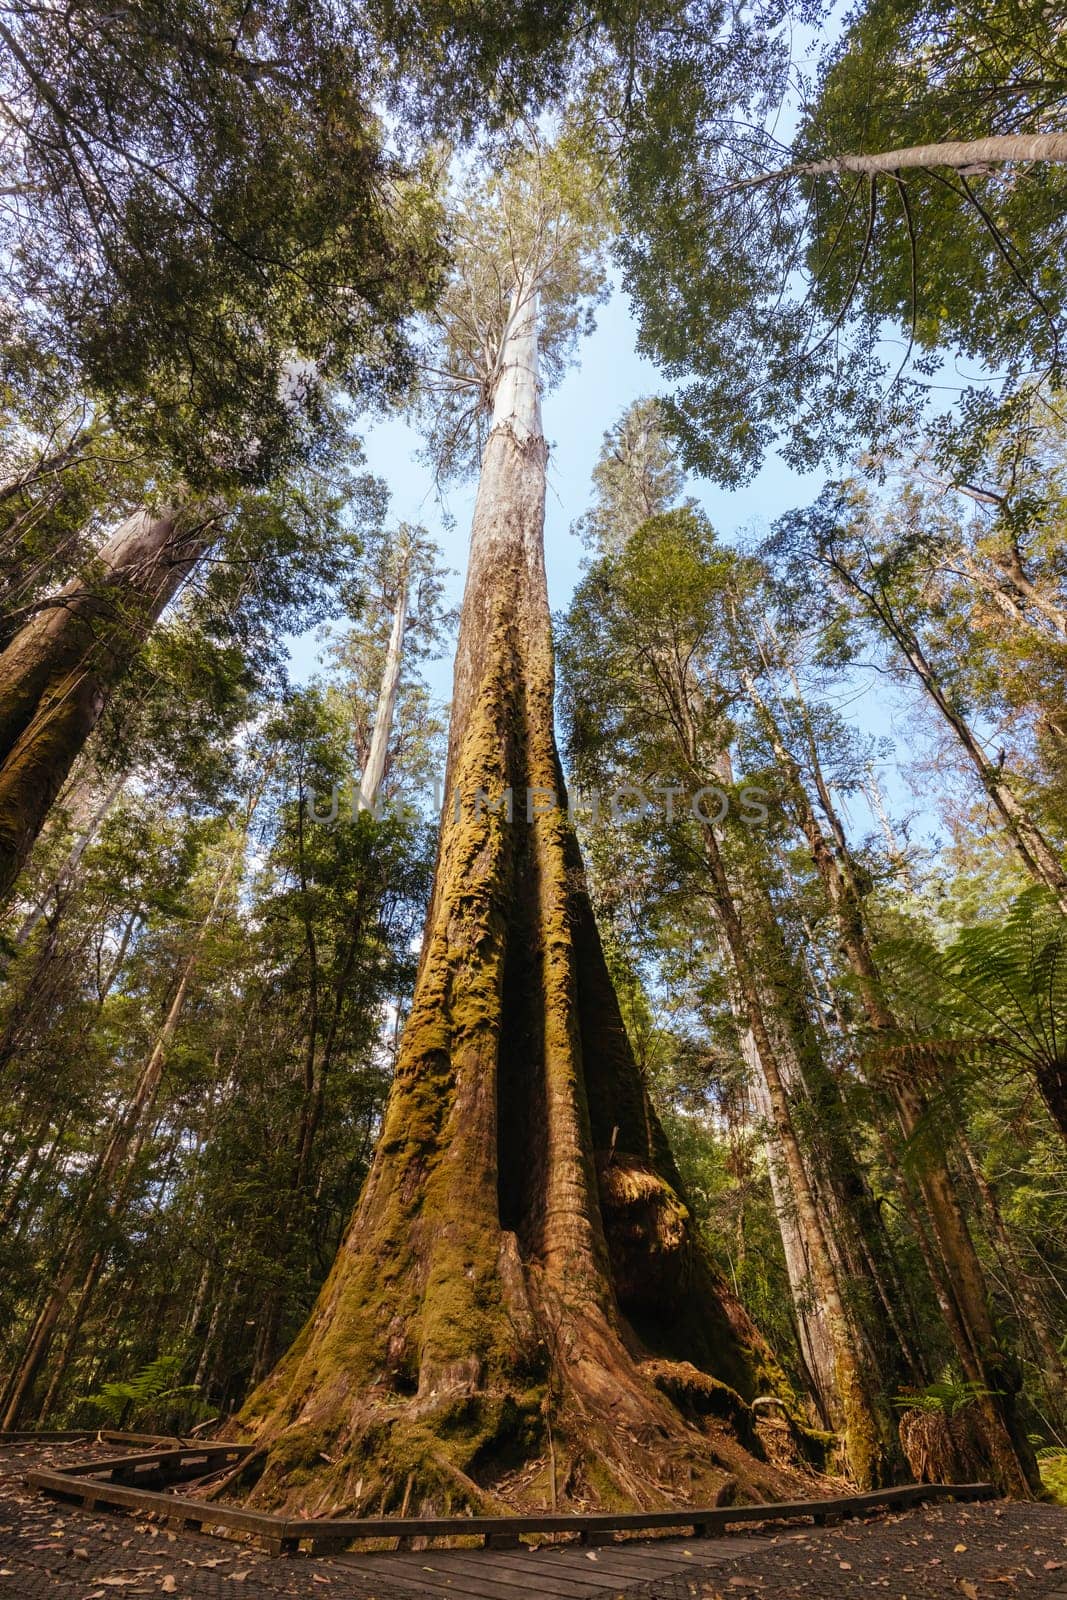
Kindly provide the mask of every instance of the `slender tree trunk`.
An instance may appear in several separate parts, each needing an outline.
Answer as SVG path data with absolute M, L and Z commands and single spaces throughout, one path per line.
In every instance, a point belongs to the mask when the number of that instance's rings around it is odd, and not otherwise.
M 748 874 L 742 879 L 743 898 L 738 907 L 752 943 L 752 958 L 760 973 L 765 1013 L 787 1089 L 807 1115 L 805 1144 L 820 1206 L 825 1212 L 829 1238 L 844 1275 L 858 1333 L 866 1343 L 868 1364 L 884 1394 L 898 1391 L 918 1377 L 918 1364 L 897 1316 L 897 1305 L 906 1302 L 906 1293 L 881 1214 L 855 1152 L 854 1130 L 841 1085 L 828 1062 L 812 1019 L 804 977 L 791 953 L 769 891 L 756 875 Z
M 124 922 L 118 946 L 113 960 L 102 977 L 98 977 L 96 1001 L 98 1009 L 102 1009 L 123 968 L 131 940 L 142 915 L 143 907 L 138 903 Z M 96 970 L 100 973 L 100 964 L 98 960 Z
M 61 1118 L 49 1151 L 43 1151 L 44 1142 L 52 1123 L 52 1114 L 50 1110 L 41 1118 L 28 1142 L 6 1163 L 0 1191 L 10 1188 L 0 1208 L 0 1234 L 4 1231 L 16 1215 L 26 1190 L 30 1187 L 40 1167 L 47 1164 L 55 1148 L 58 1137 L 66 1121 L 66 1115 Z M 10 1182 L 17 1167 L 21 1167 L 15 1182 Z
M 770 1110 L 776 1145 L 789 1180 L 799 1226 L 808 1255 L 814 1288 L 826 1325 L 833 1354 L 833 1377 L 850 1469 L 857 1482 L 868 1488 L 885 1481 L 896 1446 L 888 1427 L 888 1413 L 876 1403 L 873 1374 L 866 1369 L 860 1351 L 862 1337 L 846 1307 L 830 1240 L 812 1186 L 792 1115 L 789 1096 L 750 957 L 752 932 L 744 927 L 736 905 L 714 827 L 709 822 L 701 827 L 717 913 L 731 957 L 747 1028 L 751 1031 Z
M 831 556 L 831 567 L 844 584 L 856 595 L 897 646 L 912 673 L 917 678 L 969 759 L 1029 874 L 1054 895 L 1061 910 L 1067 915 L 1067 870 L 1062 859 L 1018 799 L 1000 766 L 991 762 L 962 714 L 957 710 L 911 627 L 893 610 L 890 602 L 863 588 L 846 564 Z
M 983 1270 L 972 1240 L 943 1154 L 934 1146 L 927 1149 L 919 1181 L 961 1316 L 947 1319 L 966 1377 L 992 1391 L 982 1402 L 994 1452 L 993 1466 L 1007 1492 L 1027 1495 L 1037 1484 L 1036 1462 L 1014 1405 L 1018 1383 L 996 1334 Z M 867 934 L 865 916 L 842 826 L 833 806 L 813 742 L 809 751 L 821 804 L 831 826 L 834 844 L 823 833 L 799 768 L 768 705 L 750 674 L 742 673 L 745 689 L 770 739 L 777 759 L 790 782 L 790 797 L 838 926 L 842 949 L 853 974 L 868 1023 L 875 1034 L 900 1035 L 899 1025 L 882 995 L 880 978 Z M 892 1098 L 906 1139 L 929 1126 L 930 1110 L 923 1094 L 908 1074 L 891 1074 L 883 1085 Z
M 95 1289 L 107 1257 L 107 1253 L 103 1246 L 98 1246 L 94 1252 L 79 1290 L 72 1314 L 66 1329 L 59 1357 L 54 1363 L 47 1390 L 38 1410 L 38 1421 L 45 1424 L 51 1416 L 75 1352 L 82 1327 Z
M 243 853 L 244 835 L 239 849 L 234 851 L 219 878 L 209 910 L 201 922 L 187 955 L 163 1025 L 139 1073 L 133 1095 L 119 1117 L 96 1164 L 88 1190 L 73 1221 L 56 1278 L 36 1318 L 20 1362 L 7 1392 L 1 1428 L 14 1428 L 27 1406 L 38 1374 L 48 1355 L 58 1324 L 85 1264 L 101 1204 L 112 1222 L 122 1211 L 128 1185 L 147 1130 L 146 1120 L 161 1080 L 169 1046 L 177 1029 L 205 939 Z M 97 1278 L 93 1274 L 85 1301 L 85 1309 Z
M 793 1305 L 801 1354 L 815 1389 L 814 1397 L 825 1428 L 834 1429 L 840 1427 L 842 1420 L 836 1396 L 833 1345 L 824 1310 L 816 1295 L 809 1251 L 801 1229 L 798 1211 L 792 1196 L 787 1173 L 783 1174 L 781 1156 L 773 1137 L 767 1137 L 764 1142 L 773 1205 L 781 1239 Z M 750 1071 L 750 1080 L 758 1112 L 767 1125 L 772 1124 L 773 1114 L 763 1077 L 762 1066 L 751 1029 L 745 1027 L 742 1034 L 742 1050 Z
M 397 581 L 398 592 L 383 672 L 371 744 L 360 785 L 363 804 L 370 810 L 375 806 L 385 773 L 401 673 L 403 647 L 409 600 L 409 553 L 406 548 L 401 551 Z
M 787 172 L 814 176 L 844 172 L 872 175 L 897 172 L 902 170 L 943 166 L 957 169 L 986 164 L 1044 162 L 1067 163 L 1067 135 L 1048 133 L 992 136 L 973 140 L 940 142 L 868 154 L 845 153 L 816 162 L 801 164 L 774 176 L 782 176 Z M 755 182 L 771 181 L 770 175 Z
M 537 390 L 536 299 L 527 289 L 512 311 L 479 485 L 455 674 L 446 807 L 416 989 L 374 1165 L 339 1255 L 305 1330 L 242 1415 L 258 1436 L 256 1499 L 262 1504 L 386 1510 L 498 1505 L 518 1492 L 532 1505 L 575 1497 L 638 1504 L 714 1495 L 729 1476 L 757 1493 L 785 1492 L 782 1473 L 756 1459 L 749 1401 L 761 1387 L 785 1382 L 755 1330 L 701 1251 L 675 1168 L 630 1050 L 592 915 L 577 845 L 566 812 L 553 726 L 553 666 L 542 546 L 546 455 Z M 523 1491 L 512 1488 L 517 1459 L 533 1468 Z
M 15 936 L 16 947 L 21 948 L 27 943 L 47 911 L 49 903 L 57 901 L 60 895 L 74 880 L 83 857 L 118 798 L 126 782 L 126 773 L 113 780 L 73 845 L 62 868 L 34 906 L 26 915 Z
M 0 901 L 8 895 L 59 790 L 104 709 L 112 690 L 128 669 L 149 631 L 210 543 L 212 518 L 169 510 L 157 516 L 143 510 L 128 518 L 99 552 L 88 576 L 71 581 L 13 637 L 0 655 Z
M 884 796 L 876 774 L 872 770 L 861 784 L 861 790 L 879 824 L 890 860 L 901 876 L 905 888 L 912 894 L 916 893 L 918 886 L 915 875 L 904 848 L 898 838 L 887 809 Z

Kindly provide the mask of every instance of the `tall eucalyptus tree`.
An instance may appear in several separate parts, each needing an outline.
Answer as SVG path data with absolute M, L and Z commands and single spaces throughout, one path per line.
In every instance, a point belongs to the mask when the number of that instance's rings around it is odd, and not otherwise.
M 755 1456 L 751 1399 L 783 1381 L 764 1343 L 699 1248 L 674 1163 L 631 1052 L 604 959 L 566 806 L 553 726 L 553 661 L 543 548 L 547 450 L 541 419 L 541 372 L 555 377 L 599 287 L 599 216 L 581 182 L 574 150 L 535 151 L 460 207 L 454 225 L 459 269 L 439 308 L 431 434 L 443 465 L 454 468 L 483 447 L 455 672 L 445 812 L 417 983 L 374 1166 L 329 1280 L 296 1345 L 243 1411 L 260 1444 L 250 1465 L 260 1502 L 398 1509 L 474 1505 L 521 1491 L 505 1486 L 517 1459 L 539 1464 L 523 1494 L 553 1506 L 579 1493 L 635 1503 L 715 1493 L 732 1473 L 761 1493 L 781 1493 L 789 1477 Z

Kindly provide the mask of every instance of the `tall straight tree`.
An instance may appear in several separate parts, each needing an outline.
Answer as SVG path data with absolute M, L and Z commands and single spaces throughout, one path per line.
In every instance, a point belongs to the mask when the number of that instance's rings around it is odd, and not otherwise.
M 75 1335 L 87 1308 L 106 1257 L 103 1245 L 94 1246 L 94 1223 L 98 1224 L 101 1210 L 111 1223 L 122 1216 L 134 1167 L 149 1133 L 153 1108 L 167 1061 L 167 1056 L 185 1009 L 206 938 L 239 872 L 247 844 L 248 830 L 262 791 L 263 778 L 258 778 L 237 831 L 237 838 L 217 872 L 214 893 L 191 938 L 165 1014 L 148 1053 L 139 1065 L 130 1100 L 118 1113 L 93 1167 L 87 1188 L 69 1228 L 65 1249 L 55 1281 L 50 1285 L 3 1400 L 4 1427 L 13 1427 L 30 1400 L 35 1380 L 46 1359 L 60 1321 L 80 1281 L 81 1285 L 75 1315 Z
M 755 575 L 738 562 L 727 607 L 728 629 L 737 675 L 778 764 L 788 806 L 806 842 L 838 932 L 841 955 L 850 972 L 871 1037 L 900 1041 L 903 1031 L 886 998 L 875 958 L 858 867 L 822 767 L 810 712 L 793 678 L 791 698 L 779 709 L 772 703 L 774 669 L 781 670 L 783 646 L 763 623 L 766 637 L 756 648 L 757 668 L 746 663 L 745 652 L 760 635 L 755 610 L 769 605 L 758 589 L 746 608 L 744 591 Z M 931 1126 L 931 1108 L 920 1070 L 888 1072 L 877 1086 L 894 1109 L 905 1140 L 923 1139 L 923 1152 L 915 1172 L 943 1269 L 934 1276 L 947 1327 L 962 1370 L 980 1393 L 991 1471 L 1010 1492 L 1025 1494 L 1037 1486 L 1036 1465 L 1017 1402 L 1020 1375 L 998 1336 L 983 1268 L 949 1170 L 949 1140 Z M 800 729 L 804 768 L 791 747 L 779 718 L 783 713 Z M 756 675 L 762 666 L 772 686 L 761 686 Z
M 781 1494 L 792 1476 L 762 1461 L 749 1401 L 784 1382 L 763 1341 L 701 1251 L 674 1163 L 628 1044 L 588 899 L 578 847 L 566 813 L 553 725 L 553 662 L 543 549 L 547 449 L 540 414 L 539 338 L 549 373 L 558 372 L 586 298 L 597 290 L 596 220 L 568 164 L 540 150 L 462 210 L 454 227 L 461 272 L 446 298 L 435 367 L 450 378 L 434 432 L 451 464 L 485 434 L 455 672 L 446 807 L 416 989 L 375 1162 L 343 1246 L 306 1328 L 242 1415 L 260 1443 L 248 1466 L 260 1503 L 395 1510 L 485 1505 L 518 1498 L 551 1506 L 576 1496 L 639 1504 L 731 1493 Z M 539 1465 L 516 1485 L 515 1464 Z

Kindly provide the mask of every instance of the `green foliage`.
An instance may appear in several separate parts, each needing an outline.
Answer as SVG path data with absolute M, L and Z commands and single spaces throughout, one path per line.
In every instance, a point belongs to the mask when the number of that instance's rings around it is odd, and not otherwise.
M 177 10 L 138 5 L 116 17 L 88 3 L 67 19 L 6 24 L 5 92 L 20 109 L 21 138 L 7 147 L 7 174 L 21 201 L 5 213 L 11 373 L 25 363 L 27 348 L 46 351 L 73 386 L 85 388 L 125 438 L 199 485 L 263 482 L 307 452 L 322 431 L 328 385 L 339 380 L 368 400 L 395 395 L 411 373 L 400 325 L 414 307 L 428 303 L 441 263 L 436 211 L 425 174 L 387 155 L 370 103 L 369 61 L 351 33 L 350 19 L 316 3 L 262 6 L 252 15 L 211 0 L 189 0 Z
M 67 810 L 55 814 L 24 879 L 25 900 L 7 925 L 11 953 L 0 999 L 0 1067 L 6 1090 L 0 1128 L 0 1181 L 10 1223 L 1 1296 L 8 1365 L 23 1345 L 41 1296 L 60 1270 L 72 1227 L 83 1226 L 101 1258 L 100 1281 L 71 1343 L 63 1322 L 36 1403 L 56 1378 L 49 1414 L 74 1416 L 84 1394 L 123 1403 L 129 1376 L 168 1348 L 188 1353 L 183 1373 L 213 1410 L 237 1400 L 298 1330 L 328 1269 L 365 1174 L 392 1068 L 392 1051 L 414 972 L 413 946 L 425 908 L 435 837 L 418 810 L 377 821 L 348 811 L 351 784 L 363 762 L 352 709 L 380 672 L 389 537 L 358 522 L 385 511 L 375 482 L 323 527 L 321 567 L 289 573 L 299 545 L 263 570 L 265 587 L 243 629 L 224 634 L 228 573 L 212 594 L 210 580 L 155 641 L 99 753 L 127 777 L 72 866 L 71 851 L 111 777 L 87 768 Z M 418 659 L 441 648 L 440 558 L 423 535 L 415 555 L 411 661 L 406 662 L 385 787 L 386 797 L 420 797 L 424 772 L 439 769 L 441 728 L 419 677 Z M 273 631 L 285 617 L 335 603 L 339 577 L 349 600 L 369 596 L 366 618 L 351 617 L 326 683 L 294 692 L 278 682 Z M 158 1088 L 139 1125 L 141 1141 L 107 1201 L 83 1213 L 94 1163 L 123 1112 L 195 947 L 195 963 Z M 346 796 L 335 826 L 311 822 L 305 802 L 316 797 L 321 811 L 336 783 Z M 236 849 L 237 875 L 211 918 L 204 919 Z M 20 942 L 22 912 L 36 905 L 43 914 Z M 181 682 L 195 693 L 186 705 L 167 704 Z
M 211 1408 L 201 1402 L 196 1384 L 178 1382 L 185 1362 L 181 1355 L 159 1355 L 127 1380 L 114 1380 L 104 1384 L 98 1392 L 80 1397 L 75 1402 L 101 1424 L 181 1433 L 187 1426 L 211 1416 Z
M 943 1414 L 950 1418 L 996 1392 L 979 1383 L 952 1376 L 946 1376 L 926 1386 L 923 1390 L 894 1397 L 894 1405 L 902 1410 L 915 1410 Z
M 417 410 L 427 442 L 426 452 L 442 480 L 476 468 L 497 383 L 504 336 L 514 309 L 538 295 L 538 357 L 542 391 L 548 391 L 560 380 L 583 332 L 592 327 L 593 307 L 606 293 L 603 256 L 607 219 L 597 176 L 573 131 L 565 126 L 550 146 L 532 132 L 495 172 L 477 169 L 458 182 L 448 213 L 452 268 L 429 325 Z
M 985 0 L 964 10 L 947 0 L 930 8 L 905 0 L 871 0 L 851 11 L 838 38 L 825 45 L 814 83 L 803 62 L 790 61 L 792 40 L 779 10 L 716 38 L 710 61 L 654 40 L 620 159 L 621 260 L 640 315 L 641 342 L 682 386 L 669 410 L 689 465 L 733 485 L 750 477 L 773 442 L 798 468 L 851 455 L 861 441 L 879 448 L 899 433 L 909 434 L 946 387 L 965 391 L 967 428 L 1015 413 L 1036 377 L 1062 384 L 1067 304 L 1064 240 L 1064 165 L 1055 161 L 900 168 L 871 176 L 833 169 L 834 158 L 1003 133 L 1063 132 L 1064 40 L 1051 13 L 1041 5 Z M 957 374 L 995 373 L 996 390 Z M 795 133 L 781 136 L 793 112 Z M 826 160 L 823 173 L 803 169 Z
M 694 508 L 663 508 L 633 527 L 618 436 L 608 436 L 597 490 L 597 548 L 558 632 L 561 700 L 570 766 L 581 791 L 675 781 L 684 795 L 711 776 L 732 804 L 716 835 L 782 1057 L 789 1062 L 791 1117 L 819 1184 L 821 1213 L 844 1263 L 845 1299 L 873 1343 L 888 1394 L 943 1368 L 953 1352 L 911 1218 L 928 1168 L 960 1139 L 975 1153 L 977 1177 L 960 1193 L 1008 1343 L 1021 1354 L 1043 1437 L 1063 1418 L 1059 1344 L 1062 1212 L 1063 1148 L 1050 1124 L 1033 1114 L 1035 1059 L 1006 1072 L 1004 1054 L 980 1042 L 990 1023 L 946 1024 L 952 990 L 945 973 L 971 972 L 971 1004 L 988 1007 L 994 996 L 1028 1015 L 1027 1036 L 1062 1032 L 1046 1014 L 1064 921 L 1041 893 L 1027 894 L 1007 937 L 1020 875 L 972 825 L 945 857 L 900 849 L 886 817 L 887 840 L 862 837 L 842 820 L 843 799 L 862 807 L 873 761 L 890 753 L 852 727 L 839 708 L 857 693 L 852 664 L 871 650 L 872 612 L 849 605 L 847 588 L 812 581 L 820 562 L 853 563 L 864 588 L 916 634 L 961 704 L 989 704 L 978 652 L 965 644 L 965 584 L 957 578 L 961 532 L 946 504 L 938 517 L 911 516 L 915 500 L 848 523 L 833 499 L 784 528 L 759 561 L 724 544 Z M 578 813 L 601 921 L 607 927 L 627 1025 L 716 1256 L 803 1386 L 805 1354 L 798 1323 L 819 1313 L 812 1285 L 788 1279 L 783 1247 L 790 1205 L 773 1132 L 752 1092 L 732 964 L 725 954 L 703 842 L 684 800 L 623 824 L 591 818 L 578 799 Z M 835 859 L 844 862 L 883 967 L 883 998 L 912 1031 L 906 1039 L 873 1035 L 799 803 L 806 794 Z M 932 1108 L 917 1137 L 902 1141 L 885 1087 L 896 1071 L 927 1095 Z M 876 1252 L 897 1325 L 918 1352 L 918 1366 L 892 1377 L 885 1301 L 871 1298 L 870 1255 Z M 747 829 L 736 821 L 742 773 L 775 797 L 765 826 Z M 958 585 L 959 626 L 930 579 L 940 561 Z M 906 972 L 893 963 L 894 940 L 917 947 Z M 999 1031 L 1017 1047 L 1023 1024 L 1002 1018 Z M 1041 597 L 1057 593 L 1041 556 Z M 973 1076 L 980 1047 L 991 1069 Z M 1027 569 L 1040 541 L 1024 542 Z M 1024 1272 L 1031 1300 L 1017 1291 Z
M 1056 1504 L 1067 1507 L 1067 1452 L 1059 1447 L 1048 1447 L 1037 1452 L 1038 1462 L 1043 1484 L 1048 1497 Z
M 1009 1069 L 1044 1088 L 1062 1079 L 1067 1045 L 1067 920 L 1048 894 L 1033 888 L 1016 899 L 1003 919 L 992 919 L 961 929 L 952 943 L 941 949 L 928 940 L 902 938 L 881 946 L 879 962 L 909 1024 L 914 1070 L 936 1070 L 947 1086 L 976 1078 L 978 1087 Z M 909 1057 L 906 1039 L 889 1052 Z M 1049 1099 L 1053 1117 L 1062 1116 L 1063 1106 Z
M 665 431 L 662 403 L 654 398 L 635 401 L 604 437 L 600 456 L 593 472 L 594 505 L 575 525 L 582 538 L 601 554 L 628 539 L 650 516 L 670 510 L 680 497 L 683 481 L 674 442 Z

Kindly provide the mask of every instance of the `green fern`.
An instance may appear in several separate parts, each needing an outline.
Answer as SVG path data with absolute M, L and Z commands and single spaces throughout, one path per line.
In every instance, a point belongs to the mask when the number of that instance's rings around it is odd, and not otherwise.
M 200 1399 L 198 1385 L 177 1383 L 185 1359 L 180 1354 L 159 1355 L 129 1379 L 108 1382 L 93 1394 L 80 1397 L 79 1403 L 97 1415 L 101 1423 L 126 1424 L 131 1426 L 177 1428 L 185 1424 L 204 1419 L 211 1411 Z
M 907 1029 L 895 1040 L 877 1043 L 868 1054 L 876 1074 L 898 1071 L 924 1079 L 931 1097 L 948 1090 L 950 1082 L 965 1088 L 969 1076 L 981 1077 L 992 1064 L 1001 1073 L 1006 1067 L 1035 1074 L 1039 1081 L 1067 1058 L 1067 921 L 1050 895 L 1036 887 L 1017 898 L 1004 920 L 968 927 L 944 950 L 922 939 L 896 939 L 879 946 L 878 957 L 884 980 L 899 1013 L 909 1019 Z
M 981 1399 L 999 1393 L 977 1382 L 960 1380 L 953 1377 L 945 1377 L 914 1393 L 895 1396 L 893 1402 L 898 1409 L 941 1412 L 950 1417 L 954 1416 Z

